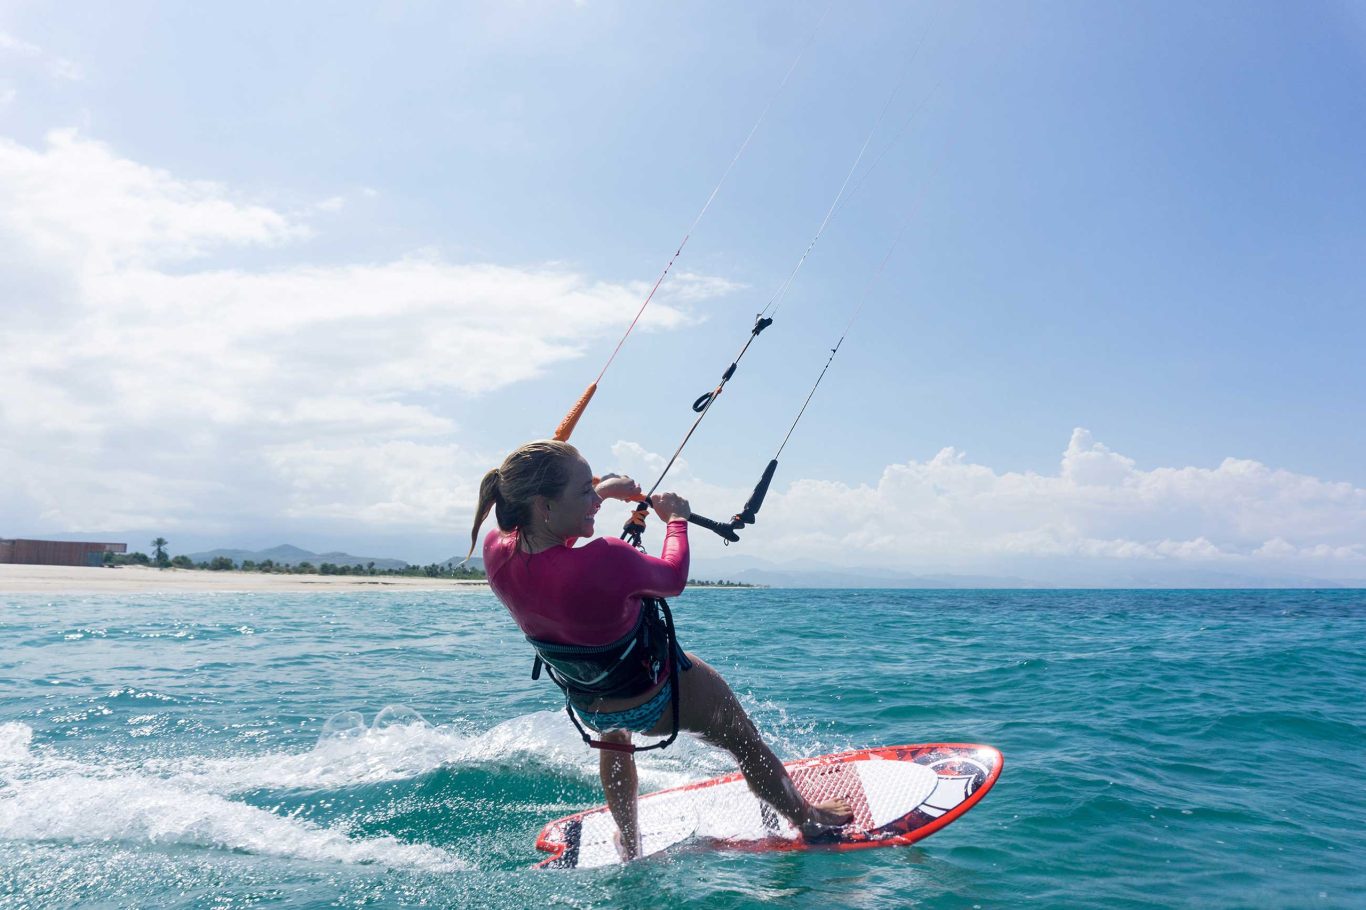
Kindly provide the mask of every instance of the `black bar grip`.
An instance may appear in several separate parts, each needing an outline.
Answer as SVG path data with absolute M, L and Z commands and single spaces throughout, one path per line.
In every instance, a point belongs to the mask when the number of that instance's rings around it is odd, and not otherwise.
M 730 542 L 739 542 L 739 537 L 729 525 L 720 523 L 693 512 L 689 518 L 689 522 L 712 531 Z
M 756 520 L 757 514 L 763 503 L 778 465 L 777 459 L 773 459 L 766 467 L 759 481 L 741 512 L 732 518 L 732 527 L 738 527 L 747 524 L 753 524 Z

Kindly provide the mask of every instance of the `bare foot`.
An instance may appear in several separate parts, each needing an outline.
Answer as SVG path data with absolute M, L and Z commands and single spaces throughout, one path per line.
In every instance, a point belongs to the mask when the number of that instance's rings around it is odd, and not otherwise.
M 620 831 L 613 832 L 613 843 L 623 863 L 628 863 L 638 858 L 640 853 L 638 844 L 636 850 L 628 852 Z
M 804 837 L 809 840 L 832 836 L 840 828 L 853 821 L 853 808 L 847 799 L 837 797 L 822 802 L 810 804 L 808 820 L 800 826 Z

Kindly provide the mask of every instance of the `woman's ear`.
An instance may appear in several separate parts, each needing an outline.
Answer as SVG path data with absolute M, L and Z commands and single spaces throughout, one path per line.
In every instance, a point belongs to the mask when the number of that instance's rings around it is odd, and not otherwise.
M 548 519 L 551 512 L 551 503 L 547 497 L 540 495 L 534 495 L 531 501 L 531 512 L 533 520 L 539 524 L 544 524 Z

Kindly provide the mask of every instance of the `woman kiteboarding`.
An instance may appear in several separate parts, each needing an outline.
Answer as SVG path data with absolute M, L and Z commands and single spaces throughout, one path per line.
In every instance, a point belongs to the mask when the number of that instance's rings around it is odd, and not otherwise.
M 537 664 L 565 691 L 571 718 L 587 742 L 600 749 L 600 774 L 610 810 L 619 830 L 622 857 L 631 860 L 642 852 L 637 822 L 637 779 L 631 733 L 670 737 L 684 729 L 733 754 L 751 790 L 801 830 L 808 840 L 821 839 L 852 820 L 851 805 L 842 798 L 811 804 L 800 795 L 780 760 L 764 742 L 725 680 L 707 663 L 678 647 L 665 598 L 679 594 L 686 585 L 689 565 L 687 501 L 674 493 L 658 493 L 649 500 L 667 530 L 660 557 L 653 557 L 618 539 L 597 537 L 581 547 L 574 544 L 594 535 L 594 519 L 603 499 L 640 500 L 641 488 L 628 477 L 595 478 L 586 460 L 566 441 L 535 441 L 517 449 L 482 479 L 469 552 L 478 544 L 479 530 L 492 509 L 498 526 L 484 539 L 483 554 L 489 585 L 537 651 Z M 601 740 L 593 741 L 581 725 L 598 732 Z

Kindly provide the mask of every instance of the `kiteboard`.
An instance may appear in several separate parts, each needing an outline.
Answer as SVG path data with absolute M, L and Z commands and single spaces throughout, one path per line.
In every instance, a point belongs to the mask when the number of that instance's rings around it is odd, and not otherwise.
M 1003 765 L 1003 756 L 994 747 L 970 744 L 924 744 L 872 748 L 805 759 L 785 764 L 798 790 L 812 803 L 843 796 L 854 809 L 853 823 L 817 843 L 808 842 L 792 824 L 752 794 L 739 772 L 645 795 L 638 800 L 642 854 L 648 856 L 676 846 L 757 851 L 844 850 L 912 844 L 949 824 L 979 802 L 996 782 Z M 543 868 L 593 868 L 623 863 L 614 838 L 618 829 L 606 806 L 554 820 L 540 832 L 535 846 L 552 855 L 538 865 Z

